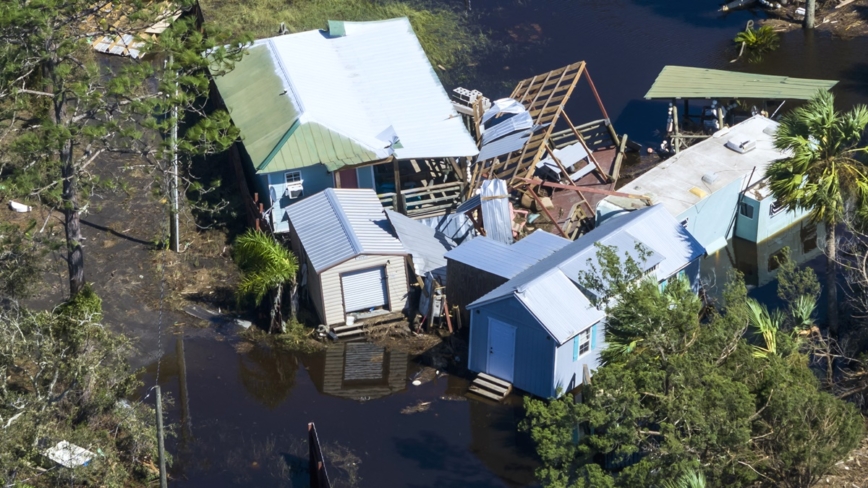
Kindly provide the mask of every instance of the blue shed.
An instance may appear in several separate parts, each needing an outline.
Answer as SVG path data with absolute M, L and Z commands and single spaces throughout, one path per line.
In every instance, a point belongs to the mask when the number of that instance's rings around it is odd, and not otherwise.
M 599 354 L 606 346 L 604 312 L 593 305 L 578 283 L 579 273 L 596 259 L 596 243 L 616 247 L 620 256 L 627 252 L 635 256 L 637 243 L 652 253 L 645 262 L 646 272 L 654 275 L 660 283 L 678 274 L 685 274 L 697 290 L 699 279 L 699 260 L 705 253 L 705 249 L 662 205 L 655 205 L 610 220 L 519 273 L 503 284 L 470 304 L 470 338 L 468 364 L 470 370 L 499 378 L 525 391 L 541 397 L 551 397 L 570 390 L 581 384 L 584 365 L 593 371 L 599 363 Z

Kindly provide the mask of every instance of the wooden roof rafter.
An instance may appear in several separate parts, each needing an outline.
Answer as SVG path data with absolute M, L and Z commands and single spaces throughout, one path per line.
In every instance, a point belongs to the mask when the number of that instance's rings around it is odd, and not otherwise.
M 535 132 L 521 150 L 509 153 L 500 164 L 492 167 L 490 172 L 497 177 L 512 180 L 518 177 L 523 177 L 533 170 L 546 151 L 546 142 L 550 137 L 565 106 L 585 69 L 586 63 L 582 61 L 519 82 L 510 97 L 523 104 L 532 117 L 535 126 L 544 126 L 544 128 Z

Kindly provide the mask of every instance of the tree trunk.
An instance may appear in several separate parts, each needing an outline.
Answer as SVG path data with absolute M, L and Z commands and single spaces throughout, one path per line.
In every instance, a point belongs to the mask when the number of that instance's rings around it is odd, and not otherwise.
M 297 321 L 297 315 L 299 306 L 299 302 L 298 285 L 297 281 L 292 281 L 290 289 L 290 321 Z
M 73 160 L 71 140 L 64 143 L 61 149 L 63 187 L 62 198 L 63 202 L 64 226 L 66 236 L 68 273 L 70 290 L 70 298 L 75 297 L 83 288 L 85 283 L 84 268 L 84 256 L 81 243 L 82 239 L 79 209 L 77 203 L 77 193 L 75 168 Z
M 837 256 L 835 224 L 830 222 L 826 224 L 826 246 L 827 264 L 826 277 L 827 299 L 827 320 L 830 338 L 838 338 L 838 312 L 837 289 Z
M 279 285 L 273 292 L 274 296 L 270 317 L 270 324 L 269 333 L 273 333 L 276 327 L 281 332 L 285 331 L 284 329 L 281 310 L 282 303 L 283 285 Z
M 805 10 L 806 10 L 804 22 L 804 29 L 813 29 L 815 25 L 815 20 L 816 0 L 806 0 Z

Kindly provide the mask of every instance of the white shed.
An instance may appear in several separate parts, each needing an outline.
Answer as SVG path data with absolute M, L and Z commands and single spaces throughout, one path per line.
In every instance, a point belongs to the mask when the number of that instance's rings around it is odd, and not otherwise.
M 334 189 L 330 188 L 288 207 L 292 247 L 306 271 L 307 291 L 322 323 L 332 325 L 344 323 L 348 313 L 380 309 L 399 312 L 405 309 L 408 294 L 407 251 L 395 234 L 374 191 L 369 189 Z

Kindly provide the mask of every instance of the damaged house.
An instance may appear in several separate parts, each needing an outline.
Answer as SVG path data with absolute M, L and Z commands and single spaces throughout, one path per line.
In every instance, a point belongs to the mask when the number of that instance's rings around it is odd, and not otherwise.
M 644 270 L 662 284 L 675 275 L 685 275 L 696 289 L 699 285 L 699 260 L 705 253 L 704 247 L 661 206 L 657 205 L 614 218 L 576 240 L 565 245 L 513 275 L 504 283 L 470 304 L 470 332 L 468 366 L 470 370 L 480 373 L 469 390 L 482 396 L 501 400 L 504 382 L 543 398 L 572 390 L 583 382 L 583 378 L 599 365 L 599 352 L 606 347 L 604 311 L 592 305 L 592 299 L 600 299 L 579 286 L 581 272 L 593 272 L 591 266 L 597 259 L 597 244 L 615 247 L 618 256 L 630 255 L 639 262 L 637 245 L 650 253 L 644 261 Z M 505 269 L 496 269 L 479 258 L 476 266 L 509 275 Z M 447 257 L 456 258 L 463 246 L 476 243 L 476 239 L 453 250 Z
M 407 18 L 370 22 L 329 21 L 328 29 L 296 33 L 255 41 L 233 71 L 213 79 L 219 94 L 242 138 L 233 154 L 263 205 L 265 219 L 276 234 L 290 231 L 288 208 L 295 202 L 329 188 L 366 188 L 375 191 L 383 206 L 417 218 L 441 214 L 458 202 L 465 187 L 466 158 L 476 156 L 478 149 L 431 66 Z

